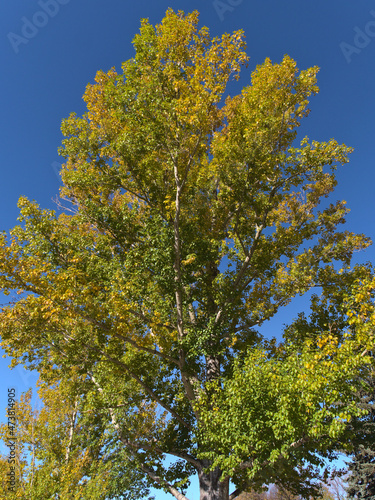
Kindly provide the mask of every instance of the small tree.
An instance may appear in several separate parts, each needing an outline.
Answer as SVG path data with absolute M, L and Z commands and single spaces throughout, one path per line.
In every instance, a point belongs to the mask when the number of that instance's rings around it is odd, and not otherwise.
M 286 55 L 279 65 L 267 60 L 253 72 L 251 82 L 239 95 L 222 100 L 229 81 L 247 61 L 242 31 L 211 40 L 207 27 L 197 30 L 198 14 L 168 11 L 162 23 L 154 28 L 146 19 L 134 41 L 135 57 L 123 64 L 123 74 L 100 71 L 84 95 L 88 111 L 81 119 L 73 114 L 63 122 L 64 143 L 60 153 L 67 159 L 62 171 L 62 196 L 68 205 L 62 214 L 40 209 L 36 203 L 20 198 L 21 224 L 0 241 L 0 284 L 5 293 L 20 292 L 1 314 L 2 345 L 15 361 L 35 365 L 45 380 L 53 369 L 64 379 L 73 368 L 83 377 L 89 409 L 107 409 L 105 424 L 118 450 L 125 450 L 123 464 L 180 500 L 192 473 L 198 473 L 202 500 L 234 500 L 242 491 L 274 483 L 306 496 L 316 490 L 312 481 L 323 456 L 332 456 L 334 444 L 345 430 L 347 420 L 358 412 L 353 394 L 359 369 L 370 360 L 361 355 L 371 330 L 359 337 L 347 321 L 345 306 L 356 280 L 370 277 L 368 268 L 349 268 L 352 253 L 370 244 L 366 237 L 338 229 L 347 212 L 344 201 L 317 207 L 335 189 L 335 166 L 346 163 L 351 149 L 336 142 L 296 141 L 296 129 L 308 112 L 308 98 L 318 92 L 315 67 L 299 72 L 294 61 Z M 289 328 L 281 345 L 263 338 L 260 329 L 278 310 L 314 287 L 321 287 L 322 299 L 313 299 L 313 317 L 308 327 L 302 317 Z M 238 488 L 229 496 L 229 478 Z M 166 456 L 173 457 L 172 466 L 165 461 Z
M 238 500 L 302 500 L 302 497 L 299 495 L 295 495 L 291 493 L 284 488 L 275 486 L 272 486 L 268 491 L 260 493 L 254 492 L 254 491 L 243 493 L 238 497 Z M 319 498 L 322 500 L 341 500 L 335 497 L 330 491 L 326 485 L 320 484 Z M 311 496 L 308 500 L 312 500 Z
M 344 481 L 340 475 L 338 475 L 334 477 L 329 481 L 330 492 L 331 490 L 333 498 L 335 500 L 345 500 L 347 497 L 345 485 Z
M 80 498 L 91 498 L 84 495 L 88 476 L 99 478 L 100 490 L 104 491 L 104 476 L 100 478 L 92 471 L 102 465 L 88 452 L 76 446 L 77 434 L 81 434 L 82 430 L 77 423 L 77 406 L 64 391 L 40 385 L 38 393 L 44 399 L 44 407 L 40 410 L 33 409 L 31 400 L 32 396 L 31 390 L 21 395 L 20 399 L 14 406 L 17 420 L 15 436 L 14 436 L 16 456 L 16 484 L 12 491 L 8 489 L 8 485 L 3 483 L 1 491 L 5 498 L 64 498 L 73 500 Z M 7 424 L 1 424 L 0 429 L 0 437 L 7 443 L 9 433 Z M 98 494 L 95 498 L 106 498 Z M 9 463 L 4 467 L 9 469 Z
M 267 500 L 300 500 L 300 496 L 295 495 L 289 492 L 283 488 L 273 486 L 269 492 L 267 496 Z
M 79 378 L 71 372 L 71 380 L 53 384 L 49 376 L 50 387 L 41 381 L 37 382 L 40 410 L 33 408 L 31 389 L 21 395 L 14 407 L 17 423 L 14 437 L 15 447 L 16 486 L 10 491 L 6 478 L 10 468 L 9 457 L 2 457 L 0 464 L 3 480 L 0 486 L 0 498 L 15 499 L 31 498 L 36 499 L 53 498 L 68 500 L 107 500 L 118 497 L 124 492 L 126 500 L 135 500 L 148 495 L 149 491 L 135 469 L 124 470 L 121 465 L 121 455 L 113 451 L 111 444 L 111 436 L 106 433 L 105 420 L 85 409 L 86 395 L 76 391 L 85 384 L 78 385 Z M 9 440 L 9 430 L 7 424 L 0 424 L 0 437 L 6 444 Z

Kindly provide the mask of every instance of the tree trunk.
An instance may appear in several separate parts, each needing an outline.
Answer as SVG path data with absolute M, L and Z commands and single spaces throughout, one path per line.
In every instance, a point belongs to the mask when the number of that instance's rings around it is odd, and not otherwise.
M 218 481 L 221 475 L 220 469 L 216 468 L 215 470 L 210 472 L 206 473 L 202 471 L 199 474 L 200 500 L 229 500 L 229 479 L 226 479 L 222 482 Z

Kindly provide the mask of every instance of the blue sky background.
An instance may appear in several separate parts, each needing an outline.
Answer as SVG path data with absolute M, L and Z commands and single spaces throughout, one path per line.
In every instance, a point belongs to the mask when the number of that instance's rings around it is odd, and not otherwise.
M 160 22 L 168 7 L 187 12 L 197 9 L 201 14 L 200 23 L 209 27 L 213 36 L 241 28 L 245 30 L 250 58 L 249 68 L 243 71 L 240 81 L 229 88 L 230 93 L 238 93 L 241 87 L 248 84 L 251 71 L 267 57 L 278 63 L 286 53 L 296 60 L 300 69 L 318 65 L 321 69 L 317 80 L 322 92 L 311 101 L 311 113 L 300 130 L 300 136 L 308 135 L 317 140 L 335 139 L 355 148 L 350 164 L 338 171 L 338 187 L 331 199 L 346 199 L 351 210 L 347 225 L 348 229 L 362 232 L 375 239 L 374 212 L 375 152 L 374 129 L 375 105 L 375 3 L 369 0 L 318 0 L 312 1 L 290 0 L 283 2 L 275 0 L 38 0 L 1 1 L 0 10 L 0 59 L 1 69 L 0 90 L 1 110 L 0 115 L 1 145 L 0 168 L 0 230 L 8 230 L 14 226 L 18 216 L 17 201 L 21 194 L 38 201 L 42 207 L 54 208 L 53 198 L 57 195 L 59 187 L 57 147 L 61 144 L 60 122 L 73 111 L 82 114 L 85 110 L 81 97 L 88 82 L 92 82 L 97 70 L 107 70 L 114 66 L 120 71 L 121 62 L 134 56 L 131 39 L 138 32 L 141 18 L 148 17 L 153 24 Z M 12 371 L 8 370 L 9 359 L 0 359 L 0 419 L 4 419 L 8 386 L 15 386 L 20 393 L 35 383 L 36 376 L 18 368 Z M 281 324 L 290 321 L 307 302 L 301 300 L 288 308 L 266 328 L 270 334 L 278 334 Z M 357 261 L 375 260 L 375 248 L 355 257 Z M 190 500 L 198 500 L 198 491 L 190 493 Z M 158 493 L 157 498 L 171 498 Z M 0 303 L 7 299 L 0 294 Z

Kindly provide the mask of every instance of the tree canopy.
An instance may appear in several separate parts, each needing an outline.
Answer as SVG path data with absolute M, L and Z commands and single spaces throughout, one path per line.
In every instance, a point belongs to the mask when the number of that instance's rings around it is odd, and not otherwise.
M 242 30 L 213 39 L 205 27 L 198 29 L 198 14 L 169 11 L 156 27 L 142 19 L 140 33 L 134 37 L 135 57 L 122 64 L 122 73 L 99 71 L 83 96 L 88 110 L 82 117 L 72 114 L 63 124 L 62 211 L 45 210 L 26 198 L 20 197 L 20 224 L 0 240 L 0 287 L 11 299 L 0 315 L 2 345 L 15 361 L 37 368 L 47 385 L 78 375 L 85 410 L 93 410 L 85 425 L 94 430 L 98 418 L 122 455 L 122 466 L 137 470 L 147 484 L 164 489 L 180 500 L 193 472 L 199 475 L 201 500 L 233 500 L 243 491 L 274 482 L 297 494 L 310 495 L 324 457 L 332 457 L 338 440 L 344 437 L 350 418 L 360 414 L 355 393 L 360 373 L 366 372 L 373 343 L 373 286 L 371 265 L 350 267 L 352 253 L 370 245 L 369 238 L 341 229 L 347 212 L 344 201 L 327 201 L 336 184 L 335 169 L 346 162 L 352 149 L 333 140 L 318 142 L 306 137 L 297 142 L 297 128 L 307 115 L 309 98 L 318 93 L 316 67 L 300 71 L 288 55 L 279 64 L 267 60 L 256 68 L 240 94 L 230 98 L 227 86 L 248 61 Z M 302 314 L 289 325 L 280 341 L 263 337 L 261 327 L 295 297 L 315 289 L 309 317 Z M 236 488 L 229 497 L 229 478 Z

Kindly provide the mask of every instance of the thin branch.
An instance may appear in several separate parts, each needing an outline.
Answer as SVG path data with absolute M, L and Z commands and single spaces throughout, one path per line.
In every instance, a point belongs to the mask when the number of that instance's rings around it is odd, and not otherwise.
M 114 336 L 130 344 L 137 349 L 141 351 L 147 352 L 151 354 L 156 355 L 165 360 L 175 364 L 175 365 L 179 366 L 179 361 L 176 359 L 157 350 L 158 349 L 153 349 L 143 346 L 138 345 L 136 342 L 131 339 L 120 334 L 114 333 L 113 334 Z
M 142 469 L 147 475 L 161 486 L 168 489 L 171 494 L 178 500 L 189 500 L 188 498 L 181 493 L 169 483 L 156 474 L 152 469 L 143 464 L 140 465 Z
M 181 183 L 181 190 L 185 184 L 187 177 L 189 171 L 194 157 L 200 143 L 200 142 L 202 135 L 202 131 L 200 130 L 197 140 L 196 144 L 193 151 L 189 156 L 189 160 L 186 167 L 184 177 Z
M 295 449 L 301 446 L 310 440 L 309 436 L 305 436 L 290 444 L 290 449 Z M 253 461 L 246 461 L 241 463 L 241 464 L 237 467 L 242 470 L 253 467 Z M 269 460 L 265 460 L 262 464 L 262 468 L 270 464 Z M 281 459 L 285 458 L 283 454 L 278 455 L 278 459 Z
M 244 462 L 243 462 L 237 467 L 241 470 L 245 470 L 245 469 L 253 467 L 253 462 L 251 461 L 246 461 Z M 262 465 L 264 465 L 268 463 L 268 461 L 264 461 Z
M 140 200 L 149 205 L 151 205 L 150 201 L 145 194 L 144 196 L 143 196 L 136 192 L 130 189 L 129 188 L 128 186 L 124 186 L 122 182 L 119 182 L 119 186 L 123 189 L 128 192 L 136 198 Z
M 106 353 L 102 350 L 97 347 L 92 346 L 87 344 L 86 348 L 92 351 L 97 352 L 108 359 L 108 360 L 124 369 L 130 376 L 132 378 L 142 386 L 145 391 L 149 394 L 151 398 L 167 411 L 173 416 L 185 427 L 190 431 L 193 429 L 183 420 L 181 416 L 177 413 L 159 398 L 154 391 L 150 388 L 135 374 L 122 362 L 113 358 Z M 65 334 L 65 340 L 69 341 L 76 343 L 77 341 L 73 337 L 66 333 Z
M 290 447 L 293 449 L 297 448 L 306 443 L 310 440 L 310 437 L 306 436 L 303 437 L 296 441 L 291 444 Z
M 136 317 L 143 320 L 145 323 L 149 323 L 150 319 L 142 313 L 139 312 L 133 309 L 128 309 L 127 307 L 127 311 Z M 175 326 L 169 325 L 162 323 L 155 323 L 156 326 L 162 327 L 167 329 L 172 332 L 173 332 L 178 328 Z M 108 331 L 112 330 L 110 328 L 102 325 L 98 322 L 88 317 L 84 318 L 94 323 L 98 326 Z
M 113 363 L 119 366 L 125 370 L 130 376 L 132 378 L 147 392 L 151 398 L 167 411 L 173 416 L 185 427 L 190 431 L 192 431 L 192 429 L 187 422 L 184 421 L 181 416 L 177 413 L 168 405 L 159 398 L 156 393 L 135 374 L 123 363 L 113 358 L 103 351 L 101 349 L 90 346 L 86 346 L 90 349 L 98 352 L 109 360 Z
M 265 211 L 263 215 L 262 221 L 260 225 L 256 225 L 256 233 L 252 244 L 250 249 L 245 258 L 234 282 L 232 289 L 233 292 L 235 292 L 243 277 L 250 264 L 252 258 L 258 245 L 260 237 L 264 228 L 266 224 L 266 220 L 270 210 L 269 206 Z M 215 320 L 215 324 L 219 323 L 220 319 L 226 305 L 234 300 L 234 298 L 225 300 L 221 307 L 219 309 L 216 315 Z M 269 203 L 275 195 L 278 187 L 274 186 L 271 191 L 269 197 Z
M 181 458 L 192 464 L 196 469 L 200 471 L 202 469 L 202 465 L 199 461 L 189 454 L 185 452 L 176 451 L 172 449 L 173 450 L 164 450 L 155 445 L 143 443 L 141 444 L 130 443 L 129 441 L 129 446 L 139 449 L 143 449 L 151 451 L 156 451 L 154 452 L 161 454 L 159 455 L 168 454 L 178 458 Z

